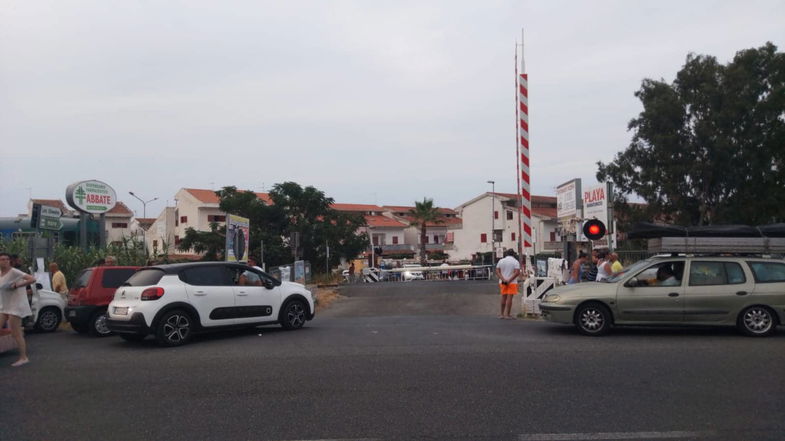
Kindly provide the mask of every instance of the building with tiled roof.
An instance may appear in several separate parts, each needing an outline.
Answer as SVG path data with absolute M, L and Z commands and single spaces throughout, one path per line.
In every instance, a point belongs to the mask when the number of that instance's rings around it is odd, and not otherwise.
M 457 207 L 456 211 L 462 220 L 462 230 L 456 234 L 454 249 L 450 258 L 471 259 L 472 254 L 490 252 L 494 249 L 496 257 L 501 257 L 506 249 L 513 249 L 517 251 L 521 233 L 520 224 L 520 196 L 516 194 L 495 192 L 497 193 L 486 192 Z M 557 233 L 558 221 L 556 217 L 556 197 L 532 195 L 533 254 L 561 251 L 561 242 Z

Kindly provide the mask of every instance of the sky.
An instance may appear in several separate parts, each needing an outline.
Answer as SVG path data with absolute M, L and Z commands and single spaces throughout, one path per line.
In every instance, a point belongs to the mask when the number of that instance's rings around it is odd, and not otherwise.
M 268 192 L 274 184 L 289 181 L 315 186 L 337 202 L 406 206 L 428 197 L 442 207 L 455 207 L 493 188 L 499 192 L 516 193 L 515 49 L 524 34 L 524 60 L 529 79 L 531 182 L 533 195 L 555 195 L 555 187 L 573 178 L 582 178 L 585 186 L 595 183 L 596 161 L 609 162 L 630 144 L 629 122 L 643 109 L 634 94 L 645 78 L 672 80 L 690 52 L 715 56 L 725 64 L 739 51 L 772 42 L 782 50 L 785 40 L 785 1 L 394 1 L 268 1 L 130 0 L 122 1 L 0 0 L 0 177 L 0 217 L 25 213 L 28 199 L 63 199 L 68 184 L 93 178 L 108 183 L 126 205 L 142 217 L 142 203 L 128 194 L 131 190 L 147 202 L 146 216 L 155 218 L 181 188 L 237 188 Z

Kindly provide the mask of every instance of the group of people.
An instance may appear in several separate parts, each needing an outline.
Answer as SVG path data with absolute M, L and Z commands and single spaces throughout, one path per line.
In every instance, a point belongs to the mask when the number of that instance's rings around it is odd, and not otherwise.
M 578 257 L 573 263 L 570 270 L 570 275 L 567 283 L 572 284 L 589 281 L 602 281 L 621 271 L 624 267 L 619 260 L 617 253 L 604 249 L 596 249 L 591 251 L 591 261 L 584 251 L 580 251 Z
M 18 367 L 29 362 L 23 328 L 23 318 L 32 315 L 30 294 L 32 294 L 29 287 L 36 282 L 36 278 L 22 270 L 22 262 L 18 256 L 2 252 L 0 256 L 0 330 L 8 326 L 10 333 L 18 348 L 19 357 L 11 366 Z M 50 262 L 49 267 L 52 290 L 66 299 L 69 291 L 66 278 L 56 262 Z M 113 256 L 108 256 L 95 263 L 96 266 L 102 265 L 113 266 L 117 264 L 117 259 Z

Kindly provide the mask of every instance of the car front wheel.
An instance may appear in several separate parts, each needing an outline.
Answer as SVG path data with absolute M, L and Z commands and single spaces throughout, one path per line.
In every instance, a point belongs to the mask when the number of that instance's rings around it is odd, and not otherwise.
M 605 334 L 610 330 L 612 318 L 610 311 L 603 305 L 596 303 L 591 303 L 580 306 L 575 317 L 575 323 L 578 329 L 582 334 L 592 336 L 597 336 Z
M 739 316 L 737 324 L 740 330 L 745 334 L 749 336 L 760 337 L 771 335 L 776 330 L 776 319 L 771 310 L 764 306 L 752 306 L 745 309 Z
M 107 336 L 112 334 L 108 327 L 106 322 L 107 318 L 107 310 L 100 310 L 93 314 L 89 322 L 89 332 L 94 336 L 103 337 Z
M 285 304 L 283 311 L 281 323 L 284 329 L 291 330 L 302 328 L 305 323 L 307 307 L 302 300 L 291 300 Z
M 55 332 L 59 326 L 61 319 L 60 311 L 55 307 L 47 307 L 40 311 L 35 326 L 36 329 L 43 332 Z
M 160 319 L 156 327 L 156 340 L 160 345 L 169 347 L 178 346 L 185 344 L 191 339 L 193 328 L 193 321 L 190 315 L 184 311 L 180 310 L 173 310 L 165 313 Z

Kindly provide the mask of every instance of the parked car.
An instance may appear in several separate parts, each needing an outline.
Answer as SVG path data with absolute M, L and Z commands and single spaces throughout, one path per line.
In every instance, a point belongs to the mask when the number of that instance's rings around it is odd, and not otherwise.
M 658 256 L 635 264 L 603 282 L 582 283 L 555 288 L 546 295 L 540 305 L 544 318 L 553 322 L 574 324 L 581 333 L 588 335 L 603 335 L 614 326 L 631 325 L 696 325 L 735 326 L 743 333 L 750 336 L 766 336 L 775 332 L 777 326 L 785 323 L 785 259 L 742 257 L 672 256 Z
M 404 271 L 402 273 L 402 278 L 404 281 L 419 280 L 425 280 L 424 273 L 420 270 L 421 266 L 417 264 L 403 264 Z
M 53 332 L 57 330 L 64 316 L 64 309 L 66 305 L 66 300 L 58 293 L 53 291 L 42 289 L 41 283 L 37 283 L 30 286 L 32 292 L 31 303 L 31 307 L 32 315 L 25 318 L 23 322 L 25 328 L 32 329 L 43 332 Z
M 140 268 L 136 266 L 101 266 L 88 268 L 78 274 L 69 292 L 68 305 L 65 310 L 66 317 L 75 331 L 81 333 L 89 333 L 96 336 L 105 336 L 111 333 L 106 324 L 106 310 L 114 295 L 115 290 Z
M 242 264 L 223 262 L 196 262 L 147 267 L 140 270 L 116 291 L 113 301 L 109 304 L 107 325 L 109 329 L 128 341 L 139 341 L 152 334 L 161 346 L 177 346 L 187 343 L 194 333 L 236 327 L 255 327 L 260 325 L 277 324 L 288 330 L 301 328 L 306 321 L 314 318 L 314 300 L 311 292 L 301 284 L 281 281 L 259 270 Z

